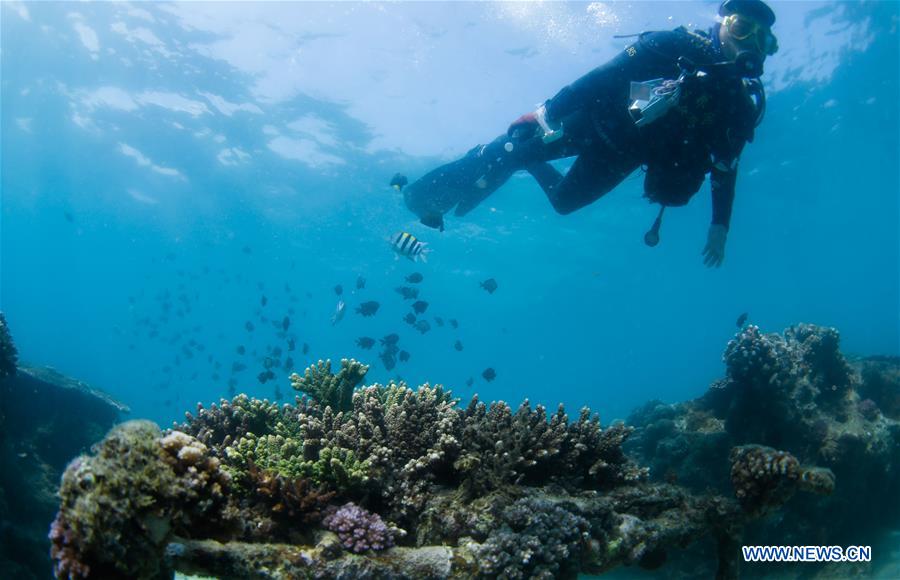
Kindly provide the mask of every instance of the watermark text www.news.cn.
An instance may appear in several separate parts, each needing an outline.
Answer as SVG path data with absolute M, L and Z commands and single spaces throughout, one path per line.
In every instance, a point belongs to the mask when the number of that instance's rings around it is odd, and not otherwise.
M 743 559 L 747 562 L 871 562 L 871 546 L 849 546 L 845 547 L 837 546 L 742 546 Z

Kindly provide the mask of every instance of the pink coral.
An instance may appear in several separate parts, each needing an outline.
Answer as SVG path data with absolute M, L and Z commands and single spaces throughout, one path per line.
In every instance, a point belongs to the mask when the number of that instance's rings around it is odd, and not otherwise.
M 370 550 L 381 550 L 386 549 L 394 545 L 395 530 L 387 526 L 379 515 L 370 512 L 350 502 L 326 516 L 323 522 L 328 529 L 336 533 L 345 548 L 355 553 L 360 553 Z

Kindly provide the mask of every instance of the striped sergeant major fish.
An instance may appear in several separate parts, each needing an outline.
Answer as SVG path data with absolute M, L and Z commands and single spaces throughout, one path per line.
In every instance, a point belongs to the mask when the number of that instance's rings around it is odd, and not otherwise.
M 397 232 L 391 236 L 390 241 L 391 245 L 398 255 L 404 256 L 413 261 L 417 261 L 420 257 L 423 262 L 427 262 L 427 255 L 431 250 L 425 246 L 428 244 L 419 240 L 414 236 L 406 232 Z

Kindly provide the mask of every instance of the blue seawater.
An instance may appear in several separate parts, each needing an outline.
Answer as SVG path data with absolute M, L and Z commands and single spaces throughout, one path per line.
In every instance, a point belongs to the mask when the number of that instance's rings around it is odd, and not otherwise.
M 647 248 L 641 238 L 657 212 L 642 197 L 640 172 L 597 203 L 569 216 L 556 215 L 533 180 L 521 173 L 466 218 L 450 220 L 443 234 L 420 225 L 387 183 L 398 170 L 412 179 L 502 132 L 511 121 L 622 49 L 630 40 L 613 36 L 686 25 L 705 29 L 714 23 L 715 3 L 133 3 L 2 3 L 2 277 L 0 301 L 25 362 L 53 367 L 112 393 L 139 415 L 167 425 L 196 404 L 226 396 L 233 363 L 243 360 L 248 369 L 235 374 L 235 390 L 261 397 L 292 396 L 284 367 L 263 385 L 256 379 L 275 346 L 291 355 L 298 370 L 318 359 L 352 357 L 371 364 L 367 382 L 441 383 L 463 398 L 566 404 L 571 414 L 587 404 L 609 422 L 651 398 L 674 402 L 699 395 L 724 371 L 720 356 L 742 311 L 767 332 L 805 321 L 839 328 L 844 352 L 898 355 L 898 287 L 898 3 L 774 2 L 781 51 L 766 63 L 767 116 L 741 160 L 737 197 L 724 267 L 707 270 L 700 257 L 711 212 L 708 182 L 687 207 L 667 211 L 659 247 Z M 415 271 L 432 329 L 424 335 L 402 321 L 411 304 L 394 291 Z M 410 359 L 388 372 L 373 351 L 355 346 L 358 336 L 378 338 L 396 332 Z M 387 240 L 396 231 L 409 231 L 432 247 L 427 265 L 396 258 Z M 382 304 L 375 317 L 363 318 L 353 310 L 367 299 Z M 340 284 L 348 314 L 331 325 Z M 489 277 L 500 285 L 492 295 L 478 285 Z M 277 335 L 285 315 L 292 321 L 286 336 Z M 498 376 L 489 383 L 481 375 L 489 366 Z M 297 351 L 287 352 L 287 338 L 296 339 Z

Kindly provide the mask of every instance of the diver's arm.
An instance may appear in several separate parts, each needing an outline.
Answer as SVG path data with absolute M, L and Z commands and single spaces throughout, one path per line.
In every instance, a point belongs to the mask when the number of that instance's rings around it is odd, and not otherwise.
M 708 267 L 719 267 L 723 262 L 734 197 L 737 172 L 737 157 L 729 165 L 717 161 L 712 170 L 711 180 L 712 200 L 712 222 L 708 230 L 707 241 L 702 253 L 704 264 Z
M 646 32 L 646 38 L 632 44 L 610 61 L 594 69 L 562 89 L 545 103 L 547 120 L 552 123 L 557 123 L 565 117 L 594 103 L 603 101 L 627 103 L 630 87 L 630 81 L 643 81 L 677 74 L 677 57 L 687 50 L 682 36 L 673 31 Z
M 720 225 L 729 228 L 735 194 L 735 188 L 737 176 L 737 159 L 734 159 L 731 166 L 718 161 L 711 171 L 712 213 L 712 225 Z

